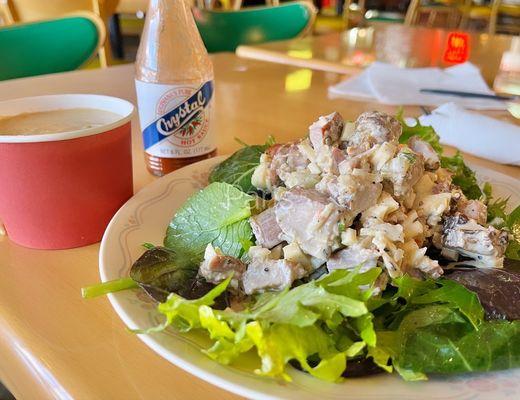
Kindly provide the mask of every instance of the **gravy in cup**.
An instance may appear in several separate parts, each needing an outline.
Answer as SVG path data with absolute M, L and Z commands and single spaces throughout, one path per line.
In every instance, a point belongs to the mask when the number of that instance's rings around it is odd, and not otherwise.
M 57 133 L 69 132 L 98 127 L 113 123 L 121 119 L 120 115 L 109 111 L 91 108 L 73 108 L 69 109 L 61 109 L 46 111 L 22 113 L 17 115 L 9 116 L 4 117 L 0 116 L 0 135 L 33 135 Z

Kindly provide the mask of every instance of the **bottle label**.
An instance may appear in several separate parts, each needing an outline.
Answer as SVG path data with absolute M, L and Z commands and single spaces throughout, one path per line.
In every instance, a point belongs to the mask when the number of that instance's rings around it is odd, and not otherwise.
M 144 82 L 136 80 L 136 88 L 139 106 L 139 111 L 145 151 L 151 155 L 166 158 L 181 158 L 192 157 L 207 154 L 215 149 L 214 140 L 209 129 L 213 94 L 213 81 L 206 82 L 200 86 L 186 85 L 167 85 Z

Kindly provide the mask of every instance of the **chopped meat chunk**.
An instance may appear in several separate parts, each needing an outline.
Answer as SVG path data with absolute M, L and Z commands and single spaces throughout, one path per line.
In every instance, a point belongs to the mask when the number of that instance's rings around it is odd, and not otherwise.
M 297 142 L 279 146 L 272 154 L 272 160 L 270 164 L 271 173 L 279 177 L 284 182 L 291 177 L 294 172 L 304 172 L 309 164 L 309 160 L 305 154 L 301 152 Z
M 260 293 L 269 290 L 280 291 L 290 286 L 294 280 L 298 279 L 306 275 L 307 271 L 300 264 L 284 260 L 276 260 L 257 258 L 252 260 L 243 276 L 242 282 L 245 293 L 249 295 L 256 293 Z
M 250 218 L 250 223 L 258 245 L 270 249 L 282 242 L 280 235 L 282 232 L 277 222 L 274 207 L 272 207 Z
M 420 277 L 421 274 L 435 279 L 439 278 L 444 272 L 441 266 L 439 266 L 438 261 L 430 259 L 426 254 L 427 247 L 420 248 L 414 240 L 410 240 L 401 247 L 404 251 L 404 257 L 402 267 L 404 271 L 413 276 Z
M 316 153 L 315 165 L 323 172 L 326 173 L 338 174 L 339 170 L 338 166 L 346 160 L 346 156 L 344 152 L 338 148 L 325 145 L 324 144 Z
M 309 127 L 309 138 L 315 150 L 319 150 L 323 145 L 338 146 L 341 135 L 343 134 L 344 121 L 341 115 L 337 112 L 334 112 L 326 116 L 322 116 Z
M 245 264 L 236 258 L 222 254 L 210 244 L 208 244 L 205 251 L 204 259 L 199 268 L 199 274 L 211 283 L 217 284 L 228 278 L 229 276 L 233 275 L 231 283 L 232 287 L 238 288 L 238 282 L 246 269 Z
M 385 164 L 382 169 L 382 176 L 387 180 L 393 184 L 394 196 L 405 196 L 410 190 L 419 180 L 423 176 L 424 170 L 424 164 L 423 157 L 419 154 L 417 154 L 406 148 L 402 148 L 395 157 Z
M 458 202 L 457 207 L 457 211 L 458 211 L 469 219 L 474 219 L 477 223 L 482 225 L 486 223 L 487 219 L 487 206 L 483 202 L 476 200 L 467 200 L 463 199 Z
M 313 189 L 306 190 L 299 188 L 294 188 L 285 192 L 275 206 L 276 218 L 283 233 L 281 237 L 288 242 L 296 242 L 305 253 L 320 259 L 325 260 L 330 254 L 334 245 L 339 244 L 339 234 L 338 223 L 341 215 L 339 207 L 330 202 L 327 196 Z
M 371 148 L 376 144 L 397 141 L 402 132 L 402 128 L 400 122 L 393 117 L 380 112 L 373 111 L 361 114 L 355 122 L 355 130 L 353 135 L 349 137 L 348 142 L 347 152 L 352 155 L 358 154 Z
M 505 250 L 508 242 L 508 233 L 505 231 L 501 231 L 491 226 L 485 227 L 476 223 L 475 220 L 469 219 L 463 215 L 458 213 L 454 215 L 446 218 L 443 228 L 442 246 L 457 251 L 461 254 L 467 256 L 476 260 L 480 267 L 502 267 Z
M 433 148 L 429 143 L 420 139 L 416 136 L 412 136 L 408 141 L 408 146 L 416 153 L 421 154 L 424 158 L 424 162 L 426 170 L 435 170 L 439 168 L 440 164 L 440 160 L 438 155 Z
M 363 272 L 375 267 L 380 256 L 379 252 L 376 250 L 364 248 L 357 244 L 356 244 L 336 252 L 331 256 L 327 262 L 327 268 L 330 272 L 337 269 L 352 269 L 361 266 L 360 271 Z
M 415 267 L 427 276 L 432 278 L 437 279 L 443 275 L 444 271 L 437 261 L 430 258 L 424 255 Z
M 328 195 L 339 205 L 348 209 L 351 213 L 355 215 L 374 205 L 377 201 L 382 191 L 382 187 L 381 183 L 372 182 L 370 175 L 366 174 L 355 174 L 361 170 L 354 170 L 354 173 L 339 176 L 329 175 L 325 175 L 321 181 L 316 185 L 316 189 L 323 193 Z
M 447 193 L 451 191 L 451 182 L 447 181 L 443 181 L 435 184 L 432 189 L 432 193 L 434 194 Z
M 370 157 L 373 152 L 372 150 L 368 150 L 355 156 L 346 158 L 338 164 L 339 174 L 346 175 L 350 173 L 355 169 L 360 169 L 370 171 Z

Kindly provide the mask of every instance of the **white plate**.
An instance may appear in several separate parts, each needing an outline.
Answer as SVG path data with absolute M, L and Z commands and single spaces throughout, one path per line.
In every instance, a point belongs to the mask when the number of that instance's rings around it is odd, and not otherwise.
M 235 366 L 223 366 L 211 360 L 200 351 L 202 346 L 208 347 L 208 341 L 202 333 L 180 334 L 171 329 L 161 333 L 138 336 L 157 353 L 171 362 L 202 379 L 230 391 L 249 398 L 262 399 L 282 398 L 287 399 L 400 399 L 485 399 L 520 398 L 520 369 L 494 373 L 466 375 L 447 378 L 433 378 L 426 382 L 407 383 L 395 375 L 384 374 L 363 378 L 352 378 L 338 384 L 322 382 L 296 370 L 290 371 L 293 381 L 289 383 L 258 376 L 251 372 L 259 363 L 254 355 L 243 356 Z M 127 276 L 131 265 L 143 252 L 142 244 L 146 242 L 161 244 L 167 225 L 175 212 L 193 192 L 205 186 L 210 168 L 223 158 L 215 158 L 189 166 L 157 180 L 140 191 L 121 208 L 111 221 L 103 238 L 100 253 L 100 274 L 103 281 Z M 155 306 L 142 291 L 137 289 L 109 295 L 109 299 L 118 314 L 129 328 L 146 328 L 158 324 L 162 318 L 155 310 Z M 480 178 L 492 183 L 498 196 L 511 196 L 511 204 L 520 204 L 520 181 L 490 170 L 476 168 Z

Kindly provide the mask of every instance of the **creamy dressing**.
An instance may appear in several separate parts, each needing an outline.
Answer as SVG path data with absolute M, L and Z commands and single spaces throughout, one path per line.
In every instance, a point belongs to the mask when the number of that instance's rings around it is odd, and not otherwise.
M 118 114 L 108 111 L 90 108 L 74 108 L 72 109 L 61 109 L 48 111 L 24 113 L 12 116 L 4 117 L 0 116 L 0 135 L 33 135 L 59 133 L 82 130 L 114 123 L 122 117 Z

